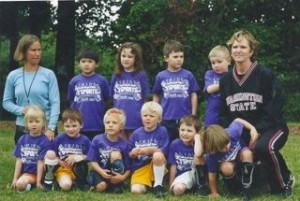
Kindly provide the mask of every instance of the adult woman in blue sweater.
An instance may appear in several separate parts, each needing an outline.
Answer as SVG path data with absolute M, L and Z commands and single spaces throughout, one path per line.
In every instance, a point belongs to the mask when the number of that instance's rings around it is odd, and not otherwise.
M 25 111 L 25 107 L 29 105 L 37 105 L 44 109 L 48 124 L 48 128 L 45 132 L 45 134 L 51 141 L 55 136 L 55 131 L 60 111 L 60 100 L 58 84 L 56 77 L 53 71 L 39 65 L 41 58 L 41 41 L 36 35 L 26 34 L 19 41 L 15 51 L 14 58 L 17 62 L 22 61 L 24 65 L 12 71 L 11 71 L 7 77 L 3 97 L 3 108 L 16 116 L 16 130 L 14 140 L 16 145 L 19 138 L 24 134 L 25 124 L 24 117 Z

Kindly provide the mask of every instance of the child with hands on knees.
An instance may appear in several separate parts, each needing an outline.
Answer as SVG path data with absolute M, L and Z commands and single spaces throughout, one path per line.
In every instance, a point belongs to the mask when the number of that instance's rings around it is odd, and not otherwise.
M 170 190 L 174 195 L 178 196 L 183 195 L 186 191 L 191 190 L 196 186 L 196 193 L 201 196 L 206 196 L 208 193 L 208 188 L 206 184 L 205 170 L 202 143 L 200 137 L 200 133 L 201 125 L 196 116 L 194 115 L 185 115 L 179 122 L 179 137 L 181 138 L 176 139 L 170 144 L 168 158 L 168 162 L 170 166 L 170 173 L 169 178 Z
M 30 105 L 25 108 L 25 121 L 28 132 L 27 134 L 21 136 L 16 145 L 15 149 L 13 153 L 15 157 L 17 157 L 14 174 L 13 180 L 11 186 L 12 188 L 16 188 L 19 192 L 23 192 L 26 190 L 30 190 L 31 185 L 36 185 L 37 188 L 43 188 L 42 182 L 42 178 L 44 166 L 44 157 L 47 151 L 47 150 L 51 148 L 51 142 L 44 134 L 46 127 L 46 117 L 44 111 L 38 106 L 34 105 Z
M 130 171 L 130 164 L 128 154 L 128 146 L 127 141 L 119 137 L 120 134 L 123 130 L 125 125 L 126 119 L 125 113 L 121 110 L 116 108 L 111 108 L 105 113 L 104 117 L 105 133 L 95 136 L 92 142 L 91 147 L 88 153 L 88 159 L 93 169 L 89 177 L 90 184 L 94 187 L 95 191 L 99 192 L 103 192 L 108 190 L 113 192 L 120 193 L 122 192 L 122 183 L 129 177 Z
M 132 170 L 133 172 L 131 178 L 131 192 L 135 194 L 142 194 L 146 192 L 148 188 L 154 188 L 154 191 L 157 197 L 163 197 L 165 193 L 163 186 L 163 179 L 166 172 L 166 157 L 169 141 L 169 137 L 167 131 L 165 127 L 159 125 L 162 119 L 162 109 L 161 105 L 153 101 L 144 103 L 141 109 L 142 122 L 144 126 L 139 128 L 135 130 L 129 139 L 129 155 L 132 160 Z
M 71 190 L 74 183 L 81 190 L 88 190 L 87 177 L 88 172 L 87 155 L 90 145 L 90 140 L 84 135 L 80 135 L 80 130 L 83 124 L 82 116 L 78 109 L 74 109 L 68 108 L 63 112 L 62 117 L 62 121 L 65 133 L 58 135 L 55 139 L 53 143 L 54 150 L 49 150 L 46 155 L 45 158 L 46 171 L 44 184 L 48 184 L 45 186 L 47 190 L 53 190 L 54 186 L 54 176 L 58 184 L 61 189 L 66 191 Z M 55 166 L 59 165 L 58 168 Z

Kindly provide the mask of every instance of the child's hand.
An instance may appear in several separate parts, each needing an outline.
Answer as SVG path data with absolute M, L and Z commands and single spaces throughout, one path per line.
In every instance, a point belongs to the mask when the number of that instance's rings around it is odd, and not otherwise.
M 252 151 L 255 147 L 256 143 L 259 136 L 259 134 L 254 126 L 253 128 L 251 128 L 250 132 L 250 136 L 251 136 L 249 144 L 249 147 Z
M 110 179 L 112 177 L 111 172 L 110 170 L 106 169 L 102 169 L 102 172 L 101 170 L 100 175 L 105 179 Z
M 217 198 L 221 196 L 217 193 L 211 193 L 210 195 L 209 193 L 209 198 Z
M 16 181 L 18 181 L 14 179 L 11 184 L 11 186 L 10 184 L 11 189 L 16 189 Z
M 36 188 L 39 189 L 44 189 L 43 185 L 39 182 L 37 183 L 36 184 Z
M 109 180 L 111 184 L 117 184 L 123 181 L 123 176 L 120 174 L 116 172 L 112 172 L 112 175 L 110 179 Z
M 130 153 L 130 157 L 133 158 L 133 159 L 138 157 L 140 150 L 140 148 L 135 148 L 133 149 L 132 149 Z
M 75 161 L 75 155 L 70 155 L 67 157 L 66 158 L 64 161 L 65 163 L 68 167 L 72 167 L 74 165 Z

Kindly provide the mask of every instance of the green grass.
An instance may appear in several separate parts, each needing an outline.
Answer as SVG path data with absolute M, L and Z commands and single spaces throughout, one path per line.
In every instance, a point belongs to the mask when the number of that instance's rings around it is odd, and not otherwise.
M 150 193 L 144 195 L 136 196 L 133 195 L 128 191 L 120 195 L 104 193 L 103 194 L 91 192 L 82 192 L 78 191 L 64 192 L 57 191 L 49 192 L 44 192 L 37 190 L 32 190 L 32 191 L 20 194 L 17 192 L 8 188 L 10 182 L 13 176 L 15 159 L 11 154 L 13 147 L 13 140 L 14 130 L 6 128 L 3 128 L 2 123 L 0 130 L 0 197 L 0 201 L 16 201 L 14 200 L 23 201 L 76 201 L 91 200 L 120 201 L 118 200 L 127 201 L 142 201 L 146 200 L 149 201 L 160 200 Z M 293 196 L 285 199 L 287 201 L 293 201 L 300 200 L 300 186 L 297 181 L 300 181 L 300 159 L 299 154 L 300 136 L 291 134 L 288 141 L 282 152 L 288 164 L 288 166 L 296 177 L 296 184 L 294 190 Z M 199 198 L 192 195 L 185 195 L 180 197 L 176 197 L 169 194 L 162 200 L 178 201 L 203 200 L 208 200 L 208 198 Z M 258 195 L 254 196 L 253 201 L 279 201 L 283 200 L 282 197 L 268 195 L 268 194 L 261 193 Z M 239 197 L 222 195 L 224 196 L 213 200 L 220 201 L 218 200 L 227 201 L 237 201 L 241 199 Z

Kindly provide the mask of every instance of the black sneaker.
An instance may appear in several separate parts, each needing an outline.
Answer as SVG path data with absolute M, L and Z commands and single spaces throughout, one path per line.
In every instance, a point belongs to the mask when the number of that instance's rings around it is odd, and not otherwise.
M 163 187 L 164 186 L 159 185 L 154 187 L 154 192 L 157 198 L 160 198 L 165 196 L 165 191 Z
M 286 185 L 284 190 L 283 190 L 282 194 L 284 197 L 288 197 L 292 195 L 293 191 L 293 188 L 295 184 L 295 178 L 293 174 L 290 174 L 289 179 L 289 180 Z
M 251 199 L 251 193 L 249 188 L 243 188 L 241 194 L 242 200 L 245 201 L 250 201 Z
M 200 186 L 196 188 L 195 194 L 202 197 L 203 196 L 207 196 L 209 193 L 209 189 L 207 185 L 200 185 Z
M 50 181 L 44 181 L 44 191 L 53 191 L 55 189 L 54 186 L 54 182 L 53 181 L 49 182 Z

